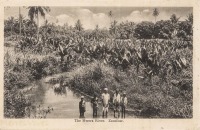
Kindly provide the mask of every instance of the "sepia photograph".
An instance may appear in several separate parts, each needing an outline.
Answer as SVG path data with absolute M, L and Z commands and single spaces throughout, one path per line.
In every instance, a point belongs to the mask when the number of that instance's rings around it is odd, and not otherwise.
M 137 118 L 142 119 L 189 119 L 193 118 L 193 7 L 148 7 L 91 6 L 4 6 L 4 66 L 3 108 L 3 116 L 7 119 L 78 119 L 113 119 L 113 121 L 124 121 L 118 119 L 133 119 Z

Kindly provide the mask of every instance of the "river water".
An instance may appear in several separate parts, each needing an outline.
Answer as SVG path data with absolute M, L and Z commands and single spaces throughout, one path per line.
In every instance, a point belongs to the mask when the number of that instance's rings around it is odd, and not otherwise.
M 80 98 L 81 94 L 79 92 L 72 90 L 68 87 L 65 87 L 62 92 L 63 93 L 58 93 L 60 94 L 54 92 L 53 85 L 45 82 L 44 79 L 37 82 L 35 84 L 39 86 L 37 92 L 36 90 L 37 95 L 35 95 L 34 103 L 32 103 L 36 106 L 40 106 L 40 109 L 45 108 L 49 108 L 52 110 L 44 117 L 47 118 L 79 118 L 79 106 Z M 86 96 L 85 99 L 86 103 L 86 107 L 85 118 L 93 118 L 92 113 L 92 104 L 90 103 L 91 99 L 90 98 Z M 103 118 L 101 117 L 102 113 L 102 107 L 103 106 L 99 105 L 98 113 L 98 117 L 96 118 Z M 114 114 L 112 110 L 109 110 L 108 117 L 109 118 L 114 118 Z M 129 118 L 135 116 L 131 114 L 132 115 L 125 116 Z

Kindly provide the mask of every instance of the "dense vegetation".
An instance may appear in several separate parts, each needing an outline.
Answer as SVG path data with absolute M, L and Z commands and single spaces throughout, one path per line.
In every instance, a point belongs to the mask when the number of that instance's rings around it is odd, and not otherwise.
M 160 14 L 154 12 L 155 19 L 155 23 L 146 21 L 140 23 L 126 22 L 119 23 L 114 20 L 111 24 L 109 30 L 105 29 L 99 29 L 98 24 L 94 30 L 84 30 L 80 20 L 78 20 L 74 27 L 66 25 L 60 26 L 45 21 L 45 25 L 38 27 L 32 17 L 30 20 L 21 18 L 20 22 L 12 17 L 4 22 L 5 41 L 4 42 L 5 47 L 4 66 L 5 70 L 4 75 L 4 104 L 4 113 L 5 117 L 24 117 L 26 107 L 32 105 L 29 97 L 25 96 L 26 92 L 19 91 L 25 88 L 34 80 L 38 80 L 45 76 L 66 71 L 74 71 L 73 78 L 68 82 L 71 87 L 78 89 L 90 95 L 96 94 L 100 93 L 103 87 L 108 87 L 111 93 L 117 88 L 127 91 L 128 98 L 130 107 L 136 110 L 140 110 L 139 116 L 148 117 L 192 118 L 192 52 L 193 48 L 192 39 L 193 32 L 192 31 L 193 17 L 190 13 L 187 20 L 181 21 L 173 14 L 169 20 L 156 21 L 156 17 Z

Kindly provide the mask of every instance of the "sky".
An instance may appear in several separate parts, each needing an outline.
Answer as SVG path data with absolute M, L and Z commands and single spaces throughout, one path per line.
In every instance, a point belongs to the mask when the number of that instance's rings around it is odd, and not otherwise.
M 143 21 L 150 21 L 154 22 L 155 21 L 155 17 L 152 16 L 153 9 L 157 7 L 51 7 L 50 6 L 51 10 L 48 14 L 47 13 L 45 19 L 47 19 L 50 23 L 54 23 L 58 25 L 63 25 L 66 23 L 70 26 L 74 26 L 79 18 L 85 30 L 86 29 L 93 29 L 98 25 L 100 29 L 101 28 L 109 28 L 110 24 L 110 21 L 117 20 L 118 22 L 122 22 L 131 21 L 137 23 Z M 193 12 L 193 8 L 191 7 L 159 7 L 157 8 L 159 11 L 159 15 L 156 19 L 159 20 L 165 20 L 169 19 L 172 14 L 176 14 L 181 19 L 179 20 L 184 20 L 186 19 L 188 14 Z M 4 10 L 4 19 L 6 19 L 12 16 L 16 18 L 18 18 L 19 14 L 19 7 L 5 7 Z M 26 18 L 28 18 L 28 11 L 27 7 L 21 7 L 21 14 Z M 44 22 L 44 18 L 40 17 L 40 21 L 39 22 L 40 26 L 45 23 Z M 111 19 L 108 15 L 109 11 L 112 11 L 113 15 Z

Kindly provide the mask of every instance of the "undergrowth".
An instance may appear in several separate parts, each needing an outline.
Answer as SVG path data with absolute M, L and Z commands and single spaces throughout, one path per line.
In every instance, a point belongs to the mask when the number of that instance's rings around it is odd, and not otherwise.
M 137 74 L 134 67 L 130 67 L 129 72 L 121 71 L 115 69 L 108 65 L 106 65 L 100 62 L 95 62 L 86 66 L 73 70 L 72 78 L 69 81 L 69 85 L 73 88 L 78 89 L 92 96 L 95 94 L 100 96 L 104 87 L 107 87 L 112 98 L 114 92 L 116 88 L 119 88 L 121 93 L 125 90 L 127 92 L 128 102 L 129 107 L 135 110 L 139 110 L 138 116 L 142 117 L 155 118 L 192 118 L 192 87 L 191 76 L 187 79 L 181 79 L 186 74 L 181 73 L 179 78 L 174 79 L 170 78 L 165 82 L 161 81 L 163 80 L 157 76 L 153 76 L 151 84 L 147 78 L 142 79 L 137 76 L 143 74 L 142 70 Z M 177 81 L 177 84 L 172 83 L 173 79 Z

